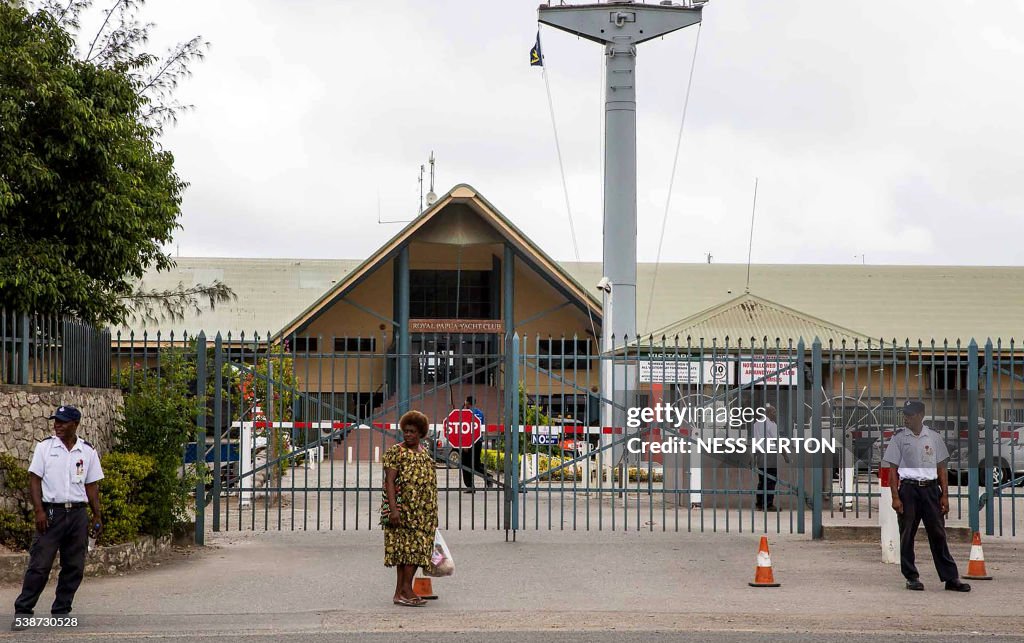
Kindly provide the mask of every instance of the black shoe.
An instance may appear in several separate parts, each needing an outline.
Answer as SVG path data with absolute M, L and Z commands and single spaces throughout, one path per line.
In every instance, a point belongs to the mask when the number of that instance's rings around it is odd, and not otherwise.
M 476 490 L 472 489 L 468 489 L 463 491 L 464 494 L 474 494 Z
M 924 587 L 923 583 L 916 579 L 914 580 L 908 580 L 906 583 L 906 587 L 908 590 L 919 591 L 924 591 L 925 587 Z
M 12 620 L 10 629 L 13 631 L 23 631 L 29 629 L 29 625 L 25 623 L 23 619 L 27 619 L 32 617 L 32 614 L 16 614 L 14 620 Z
M 768 505 L 764 510 L 764 511 L 769 512 L 778 512 L 778 508 L 773 505 Z
M 945 589 L 949 591 L 966 592 L 971 592 L 971 587 L 969 584 L 961 582 L 960 580 L 955 580 L 953 581 L 947 581 L 945 584 Z

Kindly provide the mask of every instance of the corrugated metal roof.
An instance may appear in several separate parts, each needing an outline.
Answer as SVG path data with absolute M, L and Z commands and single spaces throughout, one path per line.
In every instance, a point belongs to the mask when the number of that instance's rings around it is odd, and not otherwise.
M 183 322 L 167 322 L 151 325 L 136 322 L 118 330 L 126 337 L 131 330 L 140 335 L 145 331 L 151 336 L 159 329 L 165 337 L 172 329 L 177 337 L 184 331 L 193 336 L 203 329 L 209 335 L 219 332 L 237 337 L 243 330 L 249 338 L 256 332 L 261 336 L 278 331 L 297 314 L 314 302 L 346 274 L 359 264 L 360 260 L 273 259 L 259 258 L 176 258 L 176 268 L 164 273 L 148 272 L 142 282 L 142 288 L 160 290 L 176 288 L 179 283 L 186 287 L 220 281 L 234 290 L 238 300 L 217 306 L 215 310 L 205 310 L 199 315 L 189 313 Z
M 895 266 L 827 265 L 752 265 L 751 288 L 759 297 L 807 316 L 878 339 L 943 340 L 1001 338 L 1024 337 L 1024 267 Z M 179 258 L 177 268 L 166 274 L 146 274 L 145 285 L 152 288 L 171 287 L 182 281 L 186 286 L 219 278 L 236 291 L 239 301 L 204 313 L 198 318 L 190 316 L 184 324 L 162 324 L 164 330 L 217 330 L 275 332 L 317 300 L 335 282 L 363 261 L 359 259 L 318 260 L 288 259 Z M 653 264 L 638 265 L 638 325 L 642 334 L 650 334 L 732 300 L 745 291 L 746 268 L 745 264 L 694 264 L 662 264 L 658 269 L 657 292 L 648 321 L 646 316 L 654 272 Z M 600 263 L 560 262 L 567 272 L 586 288 L 593 288 L 602 275 Z
M 715 339 L 720 347 L 727 341 L 730 346 L 742 345 L 760 347 L 775 347 L 777 339 L 784 348 L 789 340 L 796 340 L 802 337 L 809 343 L 817 336 L 826 347 L 830 341 L 839 347 L 845 341 L 851 348 L 857 340 L 863 344 L 870 340 L 867 336 L 819 319 L 749 293 L 744 294 L 656 331 L 652 333 L 656 343 L 661 337 L 685 343 L 687 338 L 708 340 Z
M 806 314 L 878 339 L 916 342 L 947 339 L 952 343 L 959 339 L 966 343 L 973 337 L 983 344 L 986 338 L 1024 338 L 1024 267 L 870 265 L 756 264 L 751 267 L 750 290 L 764 298 Z M 644 335 L 730 300 L 745 291 L 746 264 L 669 263 L 658 266 L 656 292 L 649 320 L 646 320 L 654 273 L 654 264 L 647 263 L 638 265 L 637 311 L 639 331 Z M 564 266 L 580 283 L 592 288 L 601 278 L 601 264 L 565 262 Z

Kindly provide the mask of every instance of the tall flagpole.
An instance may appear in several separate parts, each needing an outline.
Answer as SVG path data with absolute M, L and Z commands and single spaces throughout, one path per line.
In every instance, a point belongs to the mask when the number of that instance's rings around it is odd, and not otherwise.
M 626 407 L 636 402 L 627 399 L 627 393 L 637 389 L 637 369 L 620 358 L 614 359 L 615 349 L 637 340 L 636 300 L 637 250 L 636 74 L 637 45 L 700 22 L 705 1 L 686 0 L 680 5 L 664 4 L 654 5 L 617 2 L 613 4 L 539 5 L 539 22 L 603 45 L 606 59 L 603 239 L 603 275 L 600 286 L 603 306 L 601 376 L 601 422 L 604 427 L 626 428 Z M 609 435 L 606 441 L 612 443 L 612 465 L 622 462 L 624 440 L 612 441 Z M 627 476 L 623 473 L 619 479 L 624 487 Z

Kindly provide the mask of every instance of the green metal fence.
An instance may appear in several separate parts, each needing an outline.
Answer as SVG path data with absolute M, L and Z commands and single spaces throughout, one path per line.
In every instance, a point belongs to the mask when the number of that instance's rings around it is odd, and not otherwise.
M 518 531 L 577 530 L 684 531 L 805 533 L 820 538 L 828 525 L 876 525 L 879 496 L 878 470 L 885 444 L 902 422 L 901 406 L 906 399 L 921 399 L 927 406 L 926 423 L 942 435 L 950 450 L 950 522 L 991 534 L 1018 535 L 1022 520 L 1024 359 L 1012 343 L 859 342 L 762 339 L 712 341 L 654 338 L 617 342 L 614 350 L 599 352 L 584 338 L 422 334 L 412 337 L 409 352 L 399 352 L 393 334 L 368 337 L 225 335 L 116 337 L 113 344 L 118 380 L 130 389 L 130 380 L 160 370 L 161 354 L 171 349 L 188 352 L 195 364 L 195 393 L 201 400 L 187 466 L 206 473 L 196 488 L 197 539 L 208 531 L 378 529 L 383 451 L 399 440 L 398 419 L 408 408 L 424 411 L 433 423 L 427 445 L 436 462 L 441 528 L 503 530 L 513 538 Z M 777 437 L 807 443 L 832 441 L 835 450 L 797 451 L 770 463 L 764 454 L 694 453 L 697 444 L 750 437 L 753 422 L 741 414 L 771 405 L 777 410 Z M 479 451 L 453 449 L 444 436 L 444 418 L 469 397 L 483 418 Z M 632 411 L 659 407 L 689 412 L 687 418 L 629 421 Z M 691 452 L 654 453 L 653 444 L 687 445 Z
M 110 358 L 110 332 L 64 315 L 17 312 L 0 308 L 0 384 L 79 386 L 106 388 L 110 386 L 111 363 Z

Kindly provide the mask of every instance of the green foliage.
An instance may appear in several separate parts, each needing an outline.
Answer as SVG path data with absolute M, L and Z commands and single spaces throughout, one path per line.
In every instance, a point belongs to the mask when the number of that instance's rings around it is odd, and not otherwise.
M 578 462 L 559 468 L 562 464 L 570 459 L 552 455 L 537 454 L 537 461 L 538 473 L 541 480 L 561 480 L 565 481 L 582 480 L 583 474 L 583 466 Z M 481 461 L 488 469 L 503 473 L 505 464 L 505 453 L 497 450 L 481 450 Z M 522 462 L 523 455 L 519 455 L 520 467 Z
M 143 528 L 148 491 L 153 487 L 153 478 L 157 473 L 157 463 L 153 457 L 129 453 L 114 453 L 103 456 L 101 462 L 105 477 L 100 481 L 101 507 L 104 523 L 104 529 L 100 539 L 105 544 L 114 544 L 131 541 L 137 537 Z
M 169 534 L 176 523 L 186 520 L 188 516 L 190 493 L 195 487 L 195 476 L 182 474 L 185 444 L 194 437 L 198 400 L 190 391 L 195 381 L 195 364 L 186 350 L 168 350 L 161 353 L 160 371 L 146 374 L 140 370 L 134 373 L 134 387 L 126 393 L 123 412 L 115 431 L 115 451 L 151 456 L 155 463 L 155 470 L 139 491 L 137 498 L 145 507 L 141 528 L 141 532 L 159 536 Z M 119 382 L 125 387 L 130 375 L 122 371 Z M 198 463 L 200 469 L 197 475 L 204 475 L 202 463 Z
M 263 410 L 255 419 L 272 423 L 293 421 L 293 405 L 297 398 L 296 379 L 294 369 L 294 359 L 287 354 L 279 354 L 258 359 L 250 371 L 231 370 L 230 375 L 233 388 L 240 392 L 247 407 L 258 406 Z M 287 456 L 293 450 L 287 432 L 280 429 L 270 429 L 265 426 L 254 429 L 254 437 L 268 437 L 268 445 L 271 440 L 270 432 L 277 447 L 276 456 L 279 460 L 276 468 L 280 476 L 285 473 L 291 461 Z M 281 350 L 288 351 L 287 340 Z M 274 386 L 268 386 L 268 382 L 272 382 Z
M 113 13 L 119 20 L 108 20 L 84 59 L 76 57 L 73 23 L 66 20 L 67 8 L 58 14 L 63 23 L 45 10 L 28 11 L 18 3 L 0 2 L 0 161 L 0 300 L 13 309 L 73 314 L 92 322 L 121 322 L 128 316 L 135 283 L 148 268 L 169 269 L 174 263 L 162 250 L 179 226 L 181 196 L 186 185 L 174 171 L 174 157 L 158 143 L 160 121 L 154 117 L 153 87 L 169 89 L 167 75 L 149 80 L 138 72 L 151 66 L 155 58 L 136 49 L 145 42 L 146 28 L 121 10 Z M 182 72 L 182 65 L 195 58 L 178 55 L 170 68 Z M 72 6 L 75 16 L 87 2 L 52 3 Z M 134 9 L 137 2 L 124 2 L 117 5 Z M 107 29 L 107 25 L 121 25 L 121 31 Z
M 529 403 L 524 382 L 520 381 L 518 385 L 519 407 L 519 423 L 523 425 L 538 426 L 551 426 L 551 418 L 544 413 L 541 406 Z M 539 452 L 546 447 L 532 444 L 525 432 L 519 432 L 517 438 L 519 443 L 518 454 Z M 498 450 L 506 450 L 506 437 L 503 432 L 498 440 Z
M 525 388 L 524 382 L 520 381 L 518 386 L 519 404 L 519 414 L 520 424 L 529 425 L 542 425 L 546 426 L 551 424 L 551 418 L 544 413 L 541 406 L 529 403 Z
M 0 544 L 14 550 L 27 550 L 30 546 L 35 530 L 34 522 L 20 512 L 0 511 Z
M 18 550 L 29 548 L 35 529 L 29 491 L 29 475 L 26 468 L 8 453 L 0 453 L 0 495 L 5 498 L 13 499 L 18 507 L 13 511 L 0 511 L 0 543 L 10 548 Z

